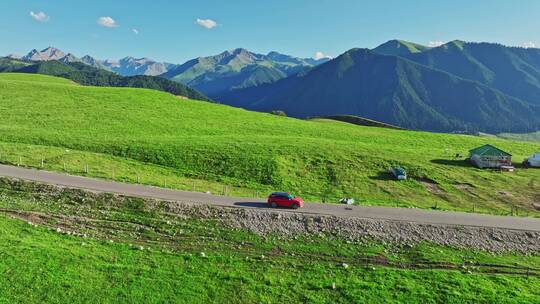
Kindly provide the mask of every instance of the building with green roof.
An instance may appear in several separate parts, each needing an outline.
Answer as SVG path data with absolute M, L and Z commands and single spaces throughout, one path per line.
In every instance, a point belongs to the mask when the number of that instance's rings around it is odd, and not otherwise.
M 488 144 L 487 144 L 469 151 L 469 159 L 473 165 L 479 168 L 500 168 L 506 166 L 512 166 L 512 155 L 498 148 Z

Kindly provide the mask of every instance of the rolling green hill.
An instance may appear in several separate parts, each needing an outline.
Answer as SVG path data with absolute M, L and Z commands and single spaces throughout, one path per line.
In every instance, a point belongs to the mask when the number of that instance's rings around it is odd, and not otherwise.
M 167 92 L 174 95 L 187 97 L 193 99 L 211 101 L 206 96 L 182 84 L 178 83 L 159 77 L 142 75 L 125 77 L 108 71 L 77 62 L 69 63 L 65 63 L 58 61 L 44 61 L 36 62 L 20 61 L 7 58 L 0 58 L 0 72 L 34 73 L 61 77 L 69 79 L 83 85 L 98 86 L 125 87 L 144 88 Z
M 540 131 L 537 132 L 527 133 L 518 134 L 514 133 L 505 133 L 497 134 L 497 136 L 503 138 L 507 139 L 523 141 L 527 141 L 540 142 Z
M 328 120 L 305 121 L 268 114 L 255 113 L 223 105 L 179 99 L 169 94 L 151 90 L 124 88 L 108 88 L 79 86 L 65 79 L 41 75 L 2 73 L 0 77 L 0 161 L 61 171 L 183 189 L 262 197 L 269 191 L 279 190 L 295 192 L 309 200 L 324 200 L 333 202 L 342 197 L 354 197 L 362 204 L 418 207 L 496 213 L 508 213 L 513 205 L 534 216 L 532 203 L 538 201 L 540 170 L 521 170 L 508 174 L 476 169 L 452 156 L 489 142 L 513 154 L 517 162 L 539 150 L 539 144 L 458 135 L 438 134 L 360 126 Z M 388 167 L 399 164 L 407 168 L 411 180 L 396 183 L 387 173 Z M 86 174 L 83 170 L 86 163 L 90 169 Z
M 530 132 L 540 129 L 540 107 L 525 102 L 473 81 L 463 79 L 447 73 L 427 67 L 399 57 L 379 54 L 366 49 L 353 49 L 331 61 L 305 72 L 268 85 L 234 91 L 221 98 L 223 103 L 259 111 L 284 110 L 288 116 L 301 117 L 349 114 L 393 124 L 404 128 L 439 131 L 481 131 L 494 133 L 503 132 Z

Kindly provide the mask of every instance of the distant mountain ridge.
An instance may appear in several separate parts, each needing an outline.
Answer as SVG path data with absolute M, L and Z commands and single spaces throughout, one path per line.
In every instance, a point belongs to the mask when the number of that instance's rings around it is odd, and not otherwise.
M 295 74 L 301 71 L 318 65 L 328 61 L 330 59 L 326 58 L 317 60 L 309 58 L 300 58 L 287 55 L 276 52 L 270 52 L 266 55 L 254 53 L 242 48 L 226 51 L 214 56 L 200 57 L 189 61 L 170 70 L 161 76 L 183 83 L 200 91 L 213 98 L 218 97 L 232 90 L 251 87 L 274 82 L 278 80 Z
M 244 49 L 237 49 L 223 52 L 215 56 L 201 57 L 190 60 L 183 64 L 176 64 L 156 61 L 145 57 L 141 58 L 136 58 L 129 56 L 116 60 L 109 59 L 100 60 L 88 55 L 79 58 L 71 53 L 66 53 L 59 49 L 52 47 L 48 47 L 40 51 L 33 49 L 24 56 L 10 55 L 9 58 L 33 61 L 47 61 L 56 60 L 66 63 L 80 62 L 94 67 L 108 70 L 124 76 L 146 75 L 151 76 L 162 76 L 197 88 L 211 93 L 229 88 L 245 87 L 272 82 L 290 75 L 304 68 L 318 65 L 329 60 L 328 58 L 319 59 L 294 57 L 276 52 L 270 52 L 266 55 L 257 54 Z M 241 71 L 240 67 L 248 69 Z
M 117 60 L 99 60 L 87 55 L 80 58 L 71 53 L 66 53 L 54 47 L 48 47 L 40 51 L 34 49 L 25 55 L 20 57 L 11 55 L 11 58 L 32 61 L 48 61 L 57 60 L 66 63 L 80 62 L 91 66 L 97 68 L 105 69 L 119 74 L 123 76 L 133 76 L 138 75 L 157 76 L 166 72 L 171 68 L 175 66 L 174 64 L 158 62 L 147 58 L 135 58 L 128 56 L 116 61 Z

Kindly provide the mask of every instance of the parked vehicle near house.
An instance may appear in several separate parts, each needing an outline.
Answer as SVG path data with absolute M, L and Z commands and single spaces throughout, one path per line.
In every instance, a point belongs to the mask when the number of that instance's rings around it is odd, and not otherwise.
M 532 156 L 526 159 L 523 164 L 524 164 L 525 167 L 533 167 L 540 168 L 540 151 Z
M 267 202 L 270 206 L 274 208 L 281 207 L 286 207 L 295 209 L 302 208 L 304 205 L 304 200 L 299 197 L 286 192 L 273 192 L 268 198 Z
M 341 198 L 339 202 L 343 204 L 352 205 L 356 202 L 355 201 L 353 198 Z
M 390 169 L 390 173 L 391 173 L 397 178 L 395 179 L 402 180 L 406 180 L 407 178 L 407 174 L 405 170 L 401 167 L 393 167 Z

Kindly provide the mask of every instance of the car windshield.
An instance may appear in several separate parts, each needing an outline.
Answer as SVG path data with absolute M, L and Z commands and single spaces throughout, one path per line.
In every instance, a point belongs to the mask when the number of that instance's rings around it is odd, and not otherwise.
M 395 167 L 395 171 L 398 173 L 396 174 L 403 175 L 405 174 L 405 170 L 403 168 L 399 167 L 397 167 L 396 169 Z
M 288 194 L 287 197 L 289 199 L 294 199 L 294 195 L 290 194 Z

